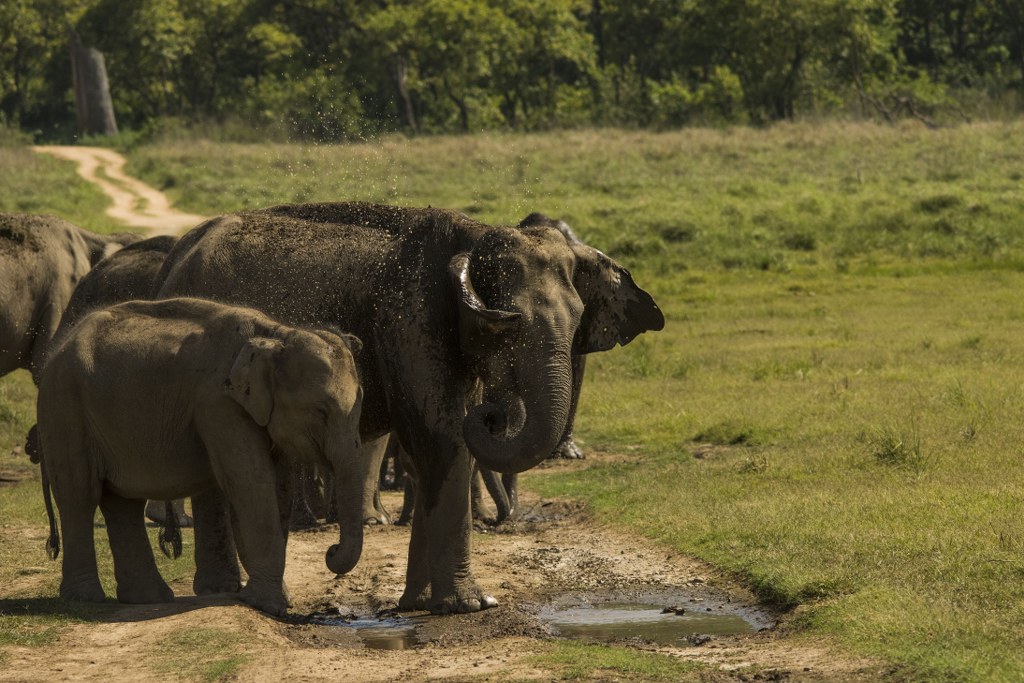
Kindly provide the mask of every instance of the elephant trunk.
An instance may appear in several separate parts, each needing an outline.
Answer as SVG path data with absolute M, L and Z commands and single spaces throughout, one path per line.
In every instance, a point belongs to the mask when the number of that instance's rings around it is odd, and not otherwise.
M 346 574 L 354 568 L 360 559 L 363 543 L 363 512 L 367 504 L 371 504 L 374 487 L 365 485 L 372 475 L 363 461 L 368 459 L 364 449 L 358 446 L 358 442 L 354 451 L 347 451 L 329 458 L 334 470 L 334 488 L 340 533 L 339 543 L 330 546 L 326 554 L 326 566 L 336 574 Z
M 481 465 L 497 472 L 507 474 L 522 472 L 537 465 L 551 454 L 563 434 L 568 417 L 571 400 L 571 366 L 569 349 L 549 346 L 546 363 L 539 375 L 525 376 L 525 372 L 535 371 L 536 367 L 522 362 L 519 377 L 520 395 L 485 402 L 470 409 L 463 423 L 463 434 L 469 450 Z

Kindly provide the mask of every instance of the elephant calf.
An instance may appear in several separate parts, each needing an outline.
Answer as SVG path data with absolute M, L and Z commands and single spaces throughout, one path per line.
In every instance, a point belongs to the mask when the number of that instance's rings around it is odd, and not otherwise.
M 206 493 L 227 497 L 240 559 L 250 578 L 239 597 L 261 610 L 279 616 L 289 607 L 283 580 L 287 534 L 289 460 L 334 470 L 342 540 L 327 551 L 327 566 L 339 575 L 352 569 L 361 555 L 365 480 L 376 474 L 360 457 L 359 421 L 363 396 L 352 354 L 361 346 L 355 337 L 320 329 L 308 330 L 283 326 L 256 311 L 197 299 L 171 299 L 157 302 L 129 302 L 96 311 L 80 321 L 54 348 L 42 374 L 38 402 L 44 496 L 50 518 L 49 553 L 56 558 L 60 543 L 50 501 L 50 486 L 59 511 L 64 548 L 60 597 L 90 601 L 104 600 L 94 554 L 93 519 L 98 504 L 104 515 L 113 556 L 118 600 L 133 603 L 173 601 L 172 591 L 158 573 L 144 526 L 143 509 L 146 499 L 165 500 Z M 196 531 L 196 557 L 231 553 L 229 537 Z M 239 590 L 237 584 L 217 590 Z

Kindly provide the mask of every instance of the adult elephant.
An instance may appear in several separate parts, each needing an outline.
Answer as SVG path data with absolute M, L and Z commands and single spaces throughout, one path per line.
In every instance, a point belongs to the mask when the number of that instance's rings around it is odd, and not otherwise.
M 29 369 L 37 385 L 44 357 L 78 281 L 103 258 L 143 238 L 139 234 L 125 233 L 98 235 L 80 228 L 56 216 L 7 213 L 0 213 L 0 377 L 18 369 Z
M 470 569 L 470 496 L 471 456 L 490 470 L 505 473 L 525 471 L 549 456 L 564 434 L 571 404 L 572 354 L 607 350 L 648 330 L 662 329 L 665 319 L 651 297 L 634 283 L 629 272 L 593 248 L 571 244 L 555 229 L 488 226 L 452 211 L 392 207 L 360 203 L 283 205 L 214 218 L 185 235 L 165 261 L 159 296 L 191 295 L 253 306 L 289 324 L 342 326 L 365 342 L 358 361 L 364 392 L 361 432 L 364 441 L 379 438 L 394 428 L 413 465 L 418 489 L 402 609 L 428 608 L 435 613 L 475 611 L 498 604 L 477 585 Z M 210 567 L 211 590 L 221 574 L 229 585 L 231 566 Z M 467 398 L 481 381 L 484 400 L 467 410 Z M 222 520 L 224 512 L 206 509 L 194 513 Z M 197 564 L 217 559 L 197 556 Z

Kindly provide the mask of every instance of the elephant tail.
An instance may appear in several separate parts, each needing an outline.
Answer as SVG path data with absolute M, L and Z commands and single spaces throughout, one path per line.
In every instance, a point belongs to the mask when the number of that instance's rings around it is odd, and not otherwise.
M 173 501 L 165 501 L 165 517 L 164 524 L 159 533 L 159 546 L 164 555 L 169 558 L 176 559 L 180 557 L 182 553 L 182 538 L 180 528 L 180 524 L 177 513 L 174 507 Z
M 49 521 L 50 533 L 46 543 L 46 551 L 51 560 L 56 560 L 60 551 L 60 539 L 56 524 L 51 495 L 50 487 L 47 475 L 45 461 L 40 459 L 40 471 L 45 507 Z

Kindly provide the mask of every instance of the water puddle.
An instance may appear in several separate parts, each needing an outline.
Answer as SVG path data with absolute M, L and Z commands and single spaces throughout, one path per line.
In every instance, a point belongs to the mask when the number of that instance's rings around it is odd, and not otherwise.
M 314 614 L 309 616 L 309 624 L 331 628 L 320 629 L 319 633 L 330 636 L 330 640 L 336 645 L 385 650 L 400 650 L 409 649 L 428 641 L 418 635 L 417 628 L 426 622 L 424 617 L 403 617 L 399 615 L 363 618 L 352 615 L 345 617 Z
M 682 647 L 704 643 L 712 636 L 746 634 L 772 626 L 771 616 L 757 609 L 732 603 L 727 597 L 682 592 L 677 589 L 671 590 L 657 589 L 629 594 L 617 593 L 562 596 L 538 610 L 537 616 L 556 636 L 605 642 L 637 639 L 662 645 Z

